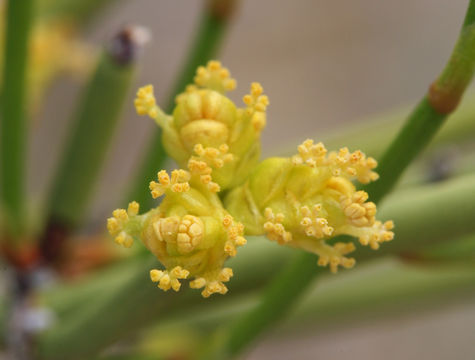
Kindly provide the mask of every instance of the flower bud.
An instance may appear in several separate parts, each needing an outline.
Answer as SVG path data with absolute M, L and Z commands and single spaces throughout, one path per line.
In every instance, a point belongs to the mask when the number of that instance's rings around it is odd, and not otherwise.
M 224 268 L 224 262 L 228 257 L 236 256 L 236 248 L 246 243 L 243 233 L 244 229 L 242 224 L 235 222 L 231 215 L 223 208 L 220 200 L 214 191 L 208 186 L 211 180 L 206 185 L 198 173 L 175 169 L 170 175 L 162 169 L 157 176 L 157 181 L 150 182 L 150 190 L 154 198 L 165 195 L 160 206 L 142 215 L 138 215 L 138 204 L 134 202 L 130 204 L 128 210 L 118 209 L 113 212 L 113 217 L 108 219 L 107 228 L 117 243 L 128 247 L 132 246 L 134 238 L 139 239 L 152 252 L 165 268 L 165 270 L 152 269 L 150 273 L 151 281 L 158 283 L 158 287 L 165 291 L 171 289 L 178 291 L 181 286 L 180 280 L 195 277 L 190 283 L 191 288 L 203 288 L 202 295 L 207 297 L 214 293 L 226 294 L 227 288 L 223 283 L 228 281 L 233 274 L 231 268 Z
M 260 152 L 260 134 L 266 123 L 266 109 L 269 103 L 267 96 L 263 95 L 263 88 L 257 83 L 252 83 L 250 93 L 243 98 L 246 108 L 239 108 L 224 94 L 235 88 L 236 84 L 235 80 L 231 78 L 228 70 L 222 67 L 218 61 L 210 61 L 206 67 L 199 67 L 196 72 L 195 85 L 189 85 L 185 91 L 176 98 L 176 106 L 171 116 L 165 114 L 156 104 L 152 85 L 139 89 L 135 103 L 137 111 L 140 115 L 147 115 L 154 119 L 163 130 L 163 144 L 169 155 L 173 157 L 182 167 L 186 167 L 189 160 L 198 158 L 213 170 L 213 177 L 220 188 L 226 189 L 242 183 L 259 160 Z M 227 160 L 215 162 L 214 157 L 227 154 Z M 205 155 L 200 149 L 208 149 Z
M 332 272 L 336 272 L 339 265 L 348 268 L 354 266 L 354 259 L 344 256 L 354 250 L 354 243 L 337 243 L 333 245 L 326 244 L 326 240 L 338 235 L 349 235 L 357 237 L 362 245 L 367 245 L 376 250 L 383 242 L 392 240 L 394 235 L 392 231 L 393 224 L 390 220 L 384 223 L 376 220 L 376 205 L 368 201 L 368 194 L 363 191 L 357 191 L 351 180 L 357 180 L 364 184 L 379 178 L 373 170 L 377 164 L 373 158 L 367 158 L 361 151 L 349 152 L 346 147 L 337 152 L 328 153 L 322 143 L 315 144 L 309 139 L 298 147 L 299 154 L 291 158 L 270 158 L 260 163 L 250 176 L 245 184 L 232 190 L 225 199 L 225 205 L 228 211 L 245 225 L 247 234 L 253 235 L 266 234 L 269 239 L 284 245 L 301 248 L 319 255 L 319 265 L 329 265 Z

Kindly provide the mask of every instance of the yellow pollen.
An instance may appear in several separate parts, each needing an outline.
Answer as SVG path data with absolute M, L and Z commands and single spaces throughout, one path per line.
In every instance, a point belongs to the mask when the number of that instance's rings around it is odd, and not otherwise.
M 134 226 L 129 227 L 129 223 L 134 223 L 137 217 L 139 210 L 139 205 L 136 201 L 129 203 L 127 210 L 123 209 L 117 209 L 112 212 L 113 217 L 107 219 L 107 229 L 110 235 L 114 236 L 114 241 L 118 244 L 123 246 L 129 249 L 133 244 L 134 240 L 132 235 Z
M 234 159 L 233 155 L 228 153 L 229 147 L 225 144 L 220 145 L 218 148 L 210 147 L 204 148 L 202 144 L 195 144 L 194 149 L 195 155 L 190 158 L 188 162 L 188 170 L 194 175 L 199 176 L 201 182 L 212 192 L 220 192 L 220 187 L 217 183 L 213 182 L 211 174 L 214 169 L 222 168 L 225 164 L 230 162 Z
M 171 287 L 175 291 L 179 290 L 181 286 L 179 279 L 185 279 L 189 276 L 189 271 L 183 269 L 179 266 L 175 266 L 171 271 L 163 271 L 155 269 L 150 271 L 150 277 L 153 282 L 158 282 L 158 287 L 163 290 L 168 291 Z
M 244 96 L 243 101 L 247 107 L 245 112 L 247 116 L 251 117 L 251 123 L 256 132 L 260 133 L 261 130 L 265 127 L 266 123 L 266 109 L 269 104 L 269 100 L 266 95 L 262 95 L 263 91 L 262 87 L 259 83 L 255 82 L 251 84 L 251 89 L 250 94 Z
M 218 92 L 223 93 L 234 90 L 236 86 L 236 81 L 231 76 L 229 70 L 223 67 L 219 61 L 209 61 L 206 67 L 200 66 L 197 70 L 194 79 L 195 84 L 200 87 L 207 88 Z
M 159 182 L 151 181 L 149 186 L 153 199 L 157 198 L 163 195 L 168 189 L 174 192 L 186 192 L 190 190 L 190 186 L 188 182 L 190 179 L 190 173 L 184 170 L 176 170 L 172 171 L 171 179 L 165 170 L 161 170 L 157 175 L 158 181 Z
M 292 239 L 292 234 L 285 230 L 284 226 L 282 223 L 284 220 L 284 215 L 279 212 L 276 216 L 273 212 L 271 208 L 266 208 L 264 215 L 267 221 L 263 225 L 266 235 L 270 240 L 278 242 L 280 244 L 289 243 Z

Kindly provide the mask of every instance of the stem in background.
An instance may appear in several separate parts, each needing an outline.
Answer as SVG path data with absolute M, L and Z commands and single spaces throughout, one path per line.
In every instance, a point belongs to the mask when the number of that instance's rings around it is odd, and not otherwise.
M 253 341 L 261 332 L 263 328 L 268 328 L 286 316 L 292 306 L 300 301 L 305 292 L 313 281 L 324 270 L 320 268 L 315 269 L 318 258 L 316 255 L 309 253 L 302 253 L 298 252 L 294 257 L 271 282 L 266 288 L 258 303 L 236 320 L 232 325 L 230 329 L 225 329 L 222 334 L 219 330 L 216 336 L 217 342 L 217 346 L 210 351 L 208 350 L 198 358 L 207 359 L 228 359 L 232 358 L 241 352 L 249 342 Z M 223 342 L 227 346 L 222 346 Z
M 53 182 L 52 190 L 48 200 L 47 225 L 40 244 L 41 250 L 44 260 L 53 261 L 59 256 L 64 241 L 70 231 L 79 225 L 84 216 L 115 128 L 117 124 L 134 76 L 137 53 L 141 45 L 140 30 L 133 27 L 126 27 L 116 35 L 102 55 L 96 69 L 87 86 L 74 116 L 74 120 L 58 170 Z
M 108 345 L 155 323 L 174 316 L 187 316 L 194 313 L 213 313 L 218 303 L 227 303 L 248 292 L 254 292 L 269 281 L 295 251 L 276 244 L 265 239 L 250 238 L 248 244 L 239 250 L 239 255 L 228 262 L 235 275 L 230 284 L 230 292 L 224 297 L 202 299 L 196 290 L 182 288 L 180 296 L 165 293 L 153 286 L 147 275 L 155 260 L 149 262 L 150 255 L 140 256 L 131 261 L 122 263 L 95 276 L 95 278 L 82 284 L 73 284 L 43 293 L 43 303 L 54 311 L 58 319 L 56 325 L 39 337 L 42 359 L 61 359 L 75 354 L 80 359 Z M 422 250 L 424 246 L 430 246 L 475 232 L 473 217 L 475 210 L 475 176 L 471 175 L 440 183 L 398 192 L 391 196 L 380 210 L 382 218 L 393 218 L 398 226 L 398 238 L 375 251 L 359 247 L 357 257 L 358 263 L 386 255 L 391 255 L 414 250 Z M 303 274 L 311 277 L 318 269 L 315 260 L 308 256 L 312 271 Z M 100 332 L 96 337 L 89 334 L 99 328 Z M 94 296 L 95 302 L 87 301 Z M 445 211 L 440 211 L 442 205 Z
M 24 213 L 25 207 L 25 168 L 27 137 L 26 100 L 26 83 L 27 61 L 30 32 L 33 19 L 33 0 L 9 0 L 7 4 L 6 19 L 7 24 L 4 54 L 3 80 L 0 139 L 1 167 L 1 197 L 6 216 L 6 230 L 12 237 L 20 237 L 24 229 L 25 217 Z
M 368 155 L 379 159 L 388 143 L 392 141 L 392 134 L 396 133 L 402 126 L 405 118 L 410 111 L 408 107 L 401 108 L 371 116 L 362 122 L 358 122 L 354 125 L 346 125 L 335 129 L 325 134 L 320 134 L 309 137 L 321 140 L 328 149 L 335 150 L 341 147 L 347 146 L 350 150 L 360 149 Z M 465 143 L 472 141 L 475 130 L 475 93 L 468 93 L 461 105 L 452 116 L 450 122 L 446 123 L 442 129 L 434 138 L 428 148 L 432 149 L 447 145 Z M 295 154 L 296 148 L 296 143 L 292 142 L 283 148 L 275 149 L 271 153 L 281 156 L 291 156 Z
M 187 84 L 192 83 L 196 68 L 214 57 L 218 50 L 232 15 L 237 0 L 209 0 L 207 5 L 204 10 L 197 34 L 190 52 L 178 79 L 173 87 L 170 98 L 167 103 L 165 109 L 166 113 L 171 113 L 175 105 L 175 96 L 184 90 Z M 136 171 L 134 180 L 129 193 L 125 201 L 126 204 L 131 200 L 137 201 L 141 206 L 142 210 L 147 211 L 155 204 L 150 196 L 148 186 L 151 179 L 155 178 L 158 171 L 162 168 L 167 156 L 161 142 L 162 131 L 157 127 L 148 147 L 138 171 Z
M 475 66 L 475 0 L 471 0 L 459 38 L 451 57 L 442 74 L 431 87 L 429 93 L 416 108 L 409 118 L 400 132 L 380 160 L 381 164 L 379 168 L 380 180 L 366 187 L 372 201 L 378 203 L 393 187 L 406 168 L 430 141 L 448 115 L 455 109 L 472 78 Z M 267 291 L 277 288 L 284 289 L 292 287 L 293 282 L 310 274 L 309 267 L 315 260 L 306 254 L 289 264 L 286 270 L 274 278 L 258 304 L 247 314 L 237 320 L 220 339 L 219 344 L 210 352 L 206 353 L 206 358 L 219 358 L 220 354 L 237 355 L 263 332 L 269 328 L 284 313 L 295 303 L 294 298 L 299 298 L 311 282 L 310 281 L 304 286 L 298 287 L 292 297 L 283 297 L 289 301 L 281 301 L 277 302 L 267 296 Z M 258 310 L 270 307 L 275 316 L 268 317 L 266 312 L 262 313 Z M 285 275 L 294 274 L 293 278 Z
M 418 252 L 407 252 L 402 254 L 402 258 L 410 261 L 412 260 L 418 263 L 436 263 L 434 264 L 443 263 L 454 263 L 459 264 L 464 263 L 475 264 L 475 234 L 471 234 L 458 239 L 450 241 L 452 242 L 438 244 Z
M 405 169 L 419 154 L 430 141 L 450 113 L 455 110 L 472 78 L 475 70 L 475 2 L 471 0 L 466 15 L 464 23 L 457 42 L 450 58 L 439 78 L 432 84 L 427 94 L 409 117 L 402 129 L 381 158 L 378 170 L 380 176 L 379 180 L 364 187 L 374 202 L 379 202 L 395 185 Z
M 466 265 L 429 267 L 421 266 L 409 266 L 400 262 L 384 260 L 374 262 L 337 276 L 330 275 L 324 278 L 321 283 L 309 290 L 309 294 L 293 309 L 291 314 L 282 324 L 273 329 L 283 336 L 290 335 L 294 330 L 301 331 L 310 325 L 312 332 L 334 330 L 346 327 L 353 322 L 358 322 L 370 318 L 372 322 L 379 316 L 385 319 L 389 316 L 408 312 L 425 311 L 433 307 L 444 306 L 454 302 L 470 303 L 474 299 L 475 291 L 473 284 L 475 280 L 474 267 Z M 192 329 L 199 334 L 198 342 L 211 331 L 222 324 L 239 318 L 258 303 L 257 293 L 252 295 L 235 299 L 214 307 L 213 311 L 187 312 L 181 314 L 182 316 L 164 320 L 150 331 L 147 337 L 151 340 L 169 334 L 171 329 L 174 333 L 184 329 Z

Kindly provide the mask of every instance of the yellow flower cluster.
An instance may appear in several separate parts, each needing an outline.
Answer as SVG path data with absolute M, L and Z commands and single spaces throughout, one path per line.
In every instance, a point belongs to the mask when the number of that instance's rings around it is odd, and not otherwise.
M 236 82 L 219 62 L 211 61 L 204 67 L 198 68 L 194 84 L 177 96 L 173 115 L 166 115 L 157 105 L 151 84 L 138 90 L 135 104 L 138 114 L 152 117 L 163 130 L 163 142 L 168 152 L 185 169 L 175 170 L 169 175 L 164 169 L 158 172 L 156 181 L 150 181 L 150 190 L 153 198 L 164 197 L 159 206 L 142 215 L 138 215 L 138 203 L 132 202 L 127 209 L 116 209 L 106 225 L 117 243 L 129 248 L 135 239 L 140 239 L 166 269 L 151 269 L 150 278 L 162 289 L 179 291 L 182 280 L 193 278 L 189 284 L 191 288 L 202 289 L 204 298 L 216 293 L 227 293 L 226 283 L 233 275 L 232 269 L 224 267 L 225 260 L 236 255 L 238 247 L 246 244 L 245 233 L 251 235 L 264 235 L 282 245 L 301 248 L 319 255 L 318 265 L 329 266 L 332 272 L 336 272 L 339 265 L 349 269 L 356 261 L 345 256 L 355 250 L 354 243 L 332 243 L 328 240 L 337 235 L 344 234 L 358 238 L 360 243 L 376 250 L 380 244 L 393 238 L 392 223 L 376 221 L 376 205 L 368 201 L 368 194 L 355 188 L 354 180 L 364 183 L 376 180 L 379 176 L 373 171 L 377 164 L 373 158 L 368 158 L 360 151 L 350 152 L 346 147 L 329 154 L 323 144 L 307 140 L 298 147 L 298 154 L 290 158 L 269 158 L 259 163 L 260 147 L 260 133 L 266 123 L 266 109 L 269 103 L 259 83 L 252 83 L 250 94 L 243 96 L 245 108 L 239 108 L 224 94 L 235 88 Z
M 378 178 L 373 170 L 377 164 L 373 158 L 367 158 L 360 150 L 350 153 L 346 147 L 329 154 L 322 143 L 314 144 L 312 140 L 307 140 L 298 147 L 298 154 L 290 158 L 272 158 L 262 161 L 244 184 L 233 189 L 225 198 L 225 206 L 236 218 L 244 223 L 248 234 L 266 234 L 269 239 L 284 245 L 301 248 L 319 255 L 319 265 L 330 265 L 332 272 L 336 272 L 339 265 L 348 268 L 354 266 L 355 260 L 345 256 L 355 249 L 353 242 L 330 244 L 325 241 L 337 235 L 350 235 L 358 238 L 361 245 L 368 245 L 373 249 L 378 249 L 381 243 L 392 240 L 394 235 L 392 231 L 393 224 L 390 220 L 384 223 L 376 220 L 376 205 L 368 201 L 368 194 L 363 191 L 357 191 L 351 180 L 358 180 L 363 184 Z

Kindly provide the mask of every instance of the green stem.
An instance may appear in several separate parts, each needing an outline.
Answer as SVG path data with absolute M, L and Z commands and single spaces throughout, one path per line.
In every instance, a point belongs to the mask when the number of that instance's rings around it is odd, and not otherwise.
M 437 244 L 421 251 L 414 253 L 409 253 L 408 256 L 416 261 L 440 263 L 455 263 L 459 264 L 464 262 L 473 264 L 475 261 L 475 234 L 471 234 L 447 243 Z
M 472 77 L 475 64 L 475 0 L 471 0 L 460 36 L 451 58 L 441 76 L 431 87 L 429 95 L 425 97 L 412 113 L 401 131 L 383 155 L 379 169 L 380 180 L 367 187 L 371 200 L 376 203 L 389 193 L 406 168 L 429 142 L 442 124 L 448 114 L 454 110 Z M 260 302 L 249 313 L 232 325 L 221 339 L 217 347 L 211 352 L 206 353 L 206 358 L 216 358 L 223 354 L 227 354 L 235 356 L 275 322 L 273 317 L 268 317 L 266 313 L 261 315 L 258 310 L 270 307 L 277 318 L 282 312 L 286 312 L 295 303 L 292 297 L 285 301 L 275 302 L 267 296 L 265 292 Z M 305 254 L 294 262 L 271 282 L 269 289 L 279 288 L 283 291 L 291 286 L 296 279 L 305 278 L 312 272 L 308 270 L 312 258 Z M 292 295 L 298 299 L 308 286 L 302 286 Z M 289 273 L 294 274 L 295 279 L 284 275 Z
M 286 335 L 295 330 L 311 326 L 312 333 L 332 329 L 346 327 L 350 323 L 380 316 L 384 318 L 404 312 L 414 312 L 447 305 L 448 302 L 472 302 L 475 295 L 473 284 L 475 277 L 473 266 L 440 266 L 436 267 L 410 266 L 388 259 L 360 266 L 353 271 L 344 273 L 337 276 L 328 275 L 317 285 L 309 289 L 309 293 L 292 311 L 289 317 L 272 331 L 282 331 Z M 240 318 L 258 304 L 259 299 L 256 293 L 252 295 L 235 299 L 214 307 L 212 311 L 189 312 L 181 313 L 181 316 L 162 321 L 147 334 L 145 343 L 161 336 L 163 341 L 167 334 L 189 328 L 199 333 L 200 339 L 220 325 Z
M 218 303 L 232 301 L 235 297 L 258 289 L 269 280 L 296 252 L 262 238 L 250 238 L 248 244 L 239 250 L 239 255 L 229 261 L 228 265 L 232 268 L 235 274 L 229 286 L 230 292 L 224 297 L 201 299 L 197 291 L 183 288 L 180 295 L 164 293 L 150 282 L 148 274 L 155 262 L 149 254 L 128 262 L 123 262 L 84 283 L 60 287 L 43 294 L 43 302 L 54 311 L 58 318 L 57 324 L 39 339 L 43 357 L 48 359 L 63 358 L 73 353 L 80 357 L 86 353 L 92 353 L 111 343 L 149 326 L 159 320 L 193 311 L 197 313 L 212 312 Z M 475 176 L 467 176 L 457 179 L 395 193 L 379 210 L 383 218 L 394 218 L 397 224 L 397 238 L 376 252 L 359 247 L 357 257 L 358 264 L 382 255 L 390 255 L 416 250 L 475 232 L 473 217 L 475 210 Z M 303 279 L 312 277 L 318 270 L 315 259 L 308 255 L 307 265 L 313 264 L 310 271 L 305 272 Z M 100 328 L 102 334 L 92 337 L 88 334 Z M 92 297 L 96 298 L 94 302 L 87 301 Z M 126 328 L 118 324 L 127 324 Z M 440 211 L 442 204 L 445 211 Z
M 217 345 L 211 344 L 211 350 L 207 349 L 199 358 L 206 359 L 229 359 L 237 355 L 265 329 L 270 327 L 286 316 L 293 305 L 297 304 L 317 276 L 322 272 L 322 268 L 314 269 L 318 259 L 316 255 L 309 253 L 297 253 L 294 257 L 272 281 L 266 288 L 259 302 L 235 321 L 232 325 L 230 329 L 225 329 L 222 334 L 219 330 L 216 336 Z
M 197 34 L 192 47 L 182 71 L 173 88 L 171 96 L 166 105 L 165 110 L 167 113 L 171 113 L 175 105 L 175 96 L 184 90 L 187 84 L 192 83 L 196 68 L 214 57 L 218 50 L 228 25 L 231 16 L 234 0 L 215 0 L 209 2 L 204 11 Z M 127 197 L 125 203 L 131 200 L 134 200 L 140 203 L 143 210 L 147 210 L 151 208 L 154 203 L 149 193 L 148 185 L 151 179 L 154 179 L 166 160 L 166 154 L 161 141 L 162 131 L 157 127 L 139 169 L 136 173 L 130 192 Z
M 1 190 L 2 201 L 6 214 L 7 231 L 14 237 L 20 236 L 23 231 L 25 220 L 24 216 L 25 204 L 25 168 L 27 137 L 26 100 L 26 83 L 27 61 L 30 32 L 33 19 L 33 0 L 9 0 L 7 4 L 6 19 L 7 24 L 5 46 L 4 50 L 5 58 L 3 70 L 3 80 L 1 118 L 0 152 L 1 156 Z
M 381 179 L 364 187 L 369 194 L 372 201 L 379 202 L 395 185 L 406 168 L 419 154 L 431 140 L 451 112 L 453 112 L 459 103 L 466 88 L 472 79 L 475 68 L 475 2 L 471 0 L 467 12 L 464 23 L 457 42 L 450 58 L 439 78 L 432 84 L 428 93 L 409 117 L 398 135 L 391 144 L 381 158 L 378 170 Z
M 350 150 L 360 149 L 369 155 L 378 159 L 380 158 L 387 144 L 391 142 L 393 136 L 401 127 L 410 110 L 407 106 L 402 108 L 396 109 L 371 116 L 363 121 L 359 121 L 354 125 L 346 125 L 335 129 L 325 134 L 320 134 L 310 137 L 322 141 L 329 150 L 335 150 L 341 147 L 347 146 Z M 472 120 L 475 116 L 475 93 L 468 93 L 458 110 L 437 134 L 427 149 L 432 149 L 446 145 L 465 143 L 473 140 L 473 134 L 475 131 L 475 121 Z M 273 154 L 277 153 L 282 156 L 290 156 L 296 154 L 296 141 L 283 147 L 268 152 Z
M 135 73 L 135 56 L 138 46 L 133 39 L 133 28 L 126 28 L 114 38 L 108 50 L 103 53 L 85 91 L 74 115 L 74 119 L 62 158 L 55 178 L 50 196 L 48 200 L 47 225 L 42 245 L 44 252 L 57 252 L 57 244 L 53 245 L 54 249 L 46 249 L 53 235 L 61 228 L 61 232 L 66 233 L 78 226 L 83 218 L 93 191 L 97 178 L 122 110 Z

